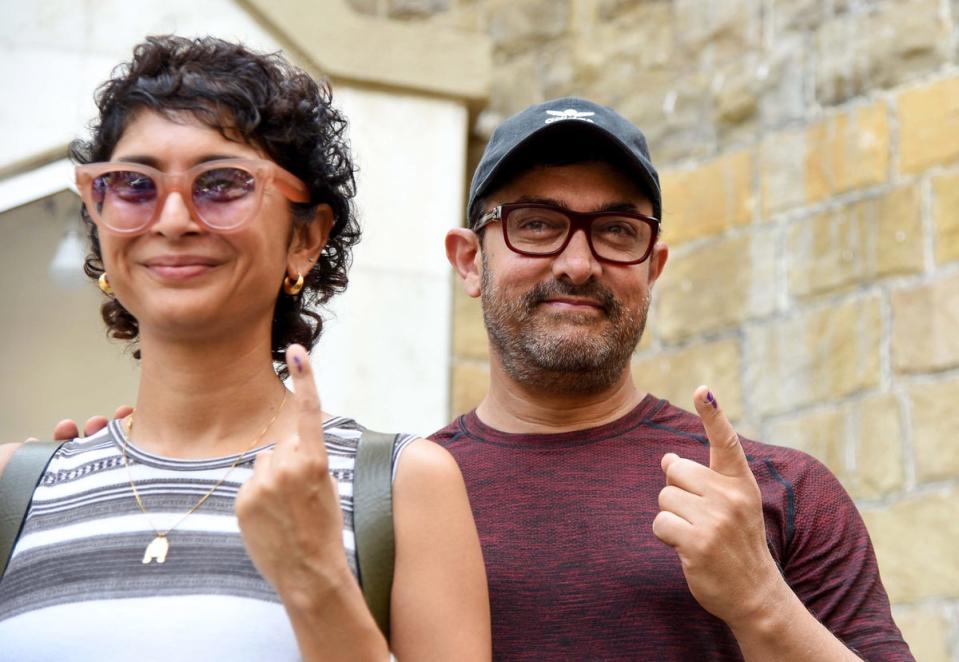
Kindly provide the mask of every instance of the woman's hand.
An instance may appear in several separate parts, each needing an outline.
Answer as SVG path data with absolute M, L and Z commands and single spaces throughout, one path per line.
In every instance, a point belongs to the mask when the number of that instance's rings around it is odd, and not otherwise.
M 375 659 L 381 662 L 387 658 L 386 644 L 366 606 L 359 588 L 348 566 L 342 538 L 343 522 L 336 482 L 330 475 L 323 430 L 323 416 L 307 353 L 300 345 L 293 345 L 287 351 L 287 361 L 293 381 L 298 418 L 297 435 L 279 440 L 272 451 L 261 452 L 256 459 L 253 476 L 242 486 L 236 501 L 236 513 L 247 551 L 258 571 L 277 591 L 291 619 L 304 659 L 349 659 L 354 660 Z

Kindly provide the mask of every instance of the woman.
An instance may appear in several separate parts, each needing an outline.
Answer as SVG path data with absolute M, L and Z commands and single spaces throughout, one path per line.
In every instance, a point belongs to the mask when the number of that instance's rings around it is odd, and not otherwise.
M 52 458 L 0 587 L 0 655 L 5 659 L 111 659 L 386 660 L 390 653 L 408 660 L 488 659 L 489 623 L 483 562 L 462 479 L 451 457 L 431 442 L 404 436 L 394 449 L 394 505 L 396 556 L 389 645 L 367 610 L 356 579 L 351 509 L 352 475 L 359 424 L 321 412 L 305 350 L 318 340 L 323 322 L 310 308 L 345 288 L 351 248 L 360 235 L 353 209 L 353 167 L 344 135 L 345 121 L 332 107 L 329 92 L 276 55 L 261 55 L 219 40 L 154 37 L 135 48 L 134 58 L 98 91 L 99 118 L 90 141 L 72 145 L 92 250 L 85 268 L 110 298 L 102 310 L 111 335 L 135 343 L 142 373 L 134 413 L 91 437 L 70 441 Z M 291 373 L 295 396 L 280 380 Z

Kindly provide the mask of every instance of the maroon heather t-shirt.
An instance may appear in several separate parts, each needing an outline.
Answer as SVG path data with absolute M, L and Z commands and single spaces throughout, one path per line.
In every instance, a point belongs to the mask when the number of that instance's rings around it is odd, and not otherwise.
M 559 434 L 506 434 L 485 426 L 472 411 L 432 436 L 456 457 L 465 479 L 483 549 L 490 587 L 494 660 L 742 660 L 738 645 L 725 624 L 702 609 L 688 590 L 676 552 L 653 537 L 652 522 L 659 510 L 656 496 L 665 483 L 659 460 L 668 451 L 708 465 L 708 447 L 700 418 L 649 395 L 622 419 L 598 428 Z M 887 662 L 913 659 L 892 619 L 869 537 L 854 504 L 832 474 L 816 460 L 798 451 L 744 440 L 743 445 L 763 495 L 767 541 L 790 586 L 815 616 L 864 659 Z

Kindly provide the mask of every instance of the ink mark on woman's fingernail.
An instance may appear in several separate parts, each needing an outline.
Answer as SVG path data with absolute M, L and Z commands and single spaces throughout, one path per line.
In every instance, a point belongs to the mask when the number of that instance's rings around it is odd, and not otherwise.
M 711 391 L 707 391 L 706 400 L 714 409 L 718 409 L 718 404 L 716 400 Z
M 298 373 L 302 373 L 303 371 L 303 367 L 302 362 L 299 356 L 293 356 L 293 361 Z

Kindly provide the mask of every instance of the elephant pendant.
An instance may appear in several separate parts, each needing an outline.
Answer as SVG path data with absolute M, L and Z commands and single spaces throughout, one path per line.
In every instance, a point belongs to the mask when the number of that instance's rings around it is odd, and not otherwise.
M 142 562 L 144 564 L 149 564 L 155 559 L 158 564 L 162 564 L 165 562 L 169 548 L 169 542 L 164 534 L 158 534 L 147 547 Z

